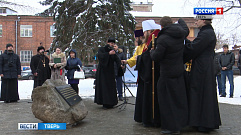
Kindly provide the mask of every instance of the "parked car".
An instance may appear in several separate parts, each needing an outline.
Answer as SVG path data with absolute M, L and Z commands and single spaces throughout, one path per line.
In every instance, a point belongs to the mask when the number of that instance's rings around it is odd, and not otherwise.
M 21 79 L 28 80 L 33 80 L 34 78 L 34 77 L 31 70 L 25 70 L 21 72 Z
M 237 66 L 233 66 L 232 68 L 234 76 L 235 75 L 240 75 L 240 71 L 238 67 Z
M 84 67 L 82 68 L 85 74 L 85 78 L 95 78 L 97 69 L 97 65 L 84 65 L 86 66 L 82 66 Z

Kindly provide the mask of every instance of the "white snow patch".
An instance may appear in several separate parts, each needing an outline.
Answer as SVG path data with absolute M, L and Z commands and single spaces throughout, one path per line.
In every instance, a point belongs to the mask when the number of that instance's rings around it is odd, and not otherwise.
M 241 105 L 241 82 L 241 76 L 237 76 L 239 77 L 234 78 L 234 94 L 233 98 L 229 98 L 229 88 L 230 86 L 228 80 L 226 83 L 226 87 L 227 97 L 220 97 L 217 94 L 219 103 L 224 103 L 237 105 Z M 79 87 L 79 95 L 84 98 L 93 98 L 95 93 L 95 89 L 93 88 L 94 84 L 94 79 L 83 79 L 85 80 L 80 80 Z M 21 80 L 18 82 L 19 88 L 19 95 L 20 99 L 31 99 L 31 96 L 33 88 L 33 80 Z M 130 89 L 126 89 L 126 96 L 129 97 L 131 96 L 131 92 L 136 97 L 137 87 L 127 87 Z M 135 78 L 131 80 L 136 80 Z M 128 80 L 130 79 L 125 79 Z M 130 92 L 128 91 L 130 90 Z
M 241 76 L 237 76 L 239 77 L 234 78 L 234 93 L 233 98 L 229 98 L 229 92 L 230 86 L 228 80 L 226 83 L 226 90 L 227 96 L 225 97 L 220 97 L 218 94 L 218 100 L 220 103 L 224 103 L 237 105 L 241 105 L 241 82 L 240 84 L 241 80 Z

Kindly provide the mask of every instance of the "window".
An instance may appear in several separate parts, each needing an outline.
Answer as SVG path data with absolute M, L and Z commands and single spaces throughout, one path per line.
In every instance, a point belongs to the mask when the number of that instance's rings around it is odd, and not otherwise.
M 55 30 L 56 30 L 54 25 L 51 25 L 50 28 L 50 37 L 55 37 Z
M 0 8 L 0 14 L 6 13 L 6 9 L 4 8 Z
M 0 37 L 2 37 L 2 25 L 0 25 Z
M 32 25 L 20 25 L 20 36 L 23 37 L 32 37 Z
M 25 50 L 27 51 L 20 51 L 20 61 L 23 62 L 30 62 L 33 52 L 31 51 Z

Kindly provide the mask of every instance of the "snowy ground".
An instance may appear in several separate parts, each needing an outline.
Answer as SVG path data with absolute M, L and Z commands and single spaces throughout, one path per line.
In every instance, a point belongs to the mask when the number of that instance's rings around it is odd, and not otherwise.
M 239 76 L 234 79 L 234 98 L 229 98 L 229 85 L 228 81 L 226 85 L 227 89 L 227 97 L 219 97 L 219 95 L 217 95 L 220 103 L 226 103 L 230 104 L 241 105 L 241 76 Z M 84 98 L 93 98 L 95 92 L 93 86 L 94 79 L 86 79 L 84 80 L 80 80 L 79 87 L 79 95 Z M 31 97 L 32 90 L 33 86 L 33 81 L 31 80 L 20 80 L 19 83 L 19 93 L 20 99 L 30 99 Z M 136 92 L 137 88 L 135 87 L 129 87 L 130 90 L 133 95 L 136 96 Z M 126 89 L 126 94 L 127 96 L 131 96 L 130 92 L 127 90 Z
M 79 95 L 84 98 L 94 97 L 94 95 L 95 91 L 93 87 L 94 79 L 87 79 L 83 80 L 80 80 L 79 87 Z M 20 99 L 30 99 L 31 97 L 31 95 L 33 87 L 33 80 L 20 80 L 19 83 L 19 93 Z M 130 91 L 132 92 L 135 97 L 136 94 L 136 87 L 129 87 Z M 127 91 L 129 90 L 126 90 L 126 94 L 127 96 L 131 96 L 131 94 Z

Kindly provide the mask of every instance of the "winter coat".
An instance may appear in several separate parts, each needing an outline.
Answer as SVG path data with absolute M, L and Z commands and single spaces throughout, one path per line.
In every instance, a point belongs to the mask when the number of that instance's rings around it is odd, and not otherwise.
M 95 97 L 94 102 L 100 105 L 108 105 L 113 106 L 117 104 L 118 102 L 117 98 L 117 94 L 115 78 L 114 63 L 116 62 L 118 67 L 122 66 L 121 65 L 121 62 L 117 55 L 109 55 L 109 53 L 111 50 L 109 45 L 104 46 L 106 47 L 101 47 L 99 48 L 97 56 L 99 60 L 99 63 L 98 68 L 96 74 L 96 80 L 95 93 Z
M 44 82 L 45 81 L 48 79 L 50 79 L 51 75 L 51 71 L 49 65 L 49 58 L 47 56 L 39 54 L 35 55 L 31 58 L 30 67 L 32 71 L 32 74 L 37 73 L 38 73 L 38 76 L 34 76 L 34 80 L 36 81 L 40 81 L 40 80 Z M 45 63 L 42 62 L 44 61 Z
M 218 75 L 222 74 L 221 73 L 221 68 L 219 64 L 220 56 L 220 54 L 216 53 L 214 57 L 214 72 L 215 76 Z
M 121 60 L 126 60 L 125 54 L 124 54 L 122 49 L 121 48 L 117 48 L 119 49 L 115 52 L 118 52 L 116 54 L 119 58 Z M 120 72 L 120 68 L 117 68 L 117 66 L 116 61 L 114 64 L 115 76 L 123 76 L 123 72 L 125 72 L 125 68 L 124 70 Z
M 66 65 L 66 57 L 64 53 L 57 54 L 56 52 L 54 53 L 50 56 L 50 61 L 49 65 L 51 69 L 51 79 L 62 79 L 60 80 L 65 81 L 65 68 L 64 68 Z M 52 67 L 55 65 L 54 60 L 56 58 L 61 58 L 61 63 L 56 63 L 57 67 L 57 68 Z M 62 75 L 60 75 L 61 73 L 62 71 Z
M 11 53 L 6 50 L 5 51 L 0 57 L 0 74 L 3 74 L 4 76 L 3 78 L 7 79 L 18 78 L 18 75 L 21 75 L 21 68 L 20 59 L 18 55 L 14 54 L 13 50 Z
M 238 64 L 237 62 L 237 64 L 239 69 L 241 69 L 241 54 L 239 54 Z
M 67 64 L 65 68 L 67 71 L 67 79 L 74 79 L 74 72 L 76 71 L 80 71 L 80 68 L 78 67 L 82 67 L 82 63 L 80 59 L 78 58 L 76 58 L 77 54 L 77 52 L 73 49 L 69 52 L 73 52 L 75 53 L 75 58 L 73 58 L 69 57 L 67 61 Z
M 192 41 L 187 40 L 185 41 L 184 56 L 184 63 L 192 59 L 192 66 L 190 74 L 190 83 L 188 92 L 189 112 L 189 126 L 202 127 L 214 129 L 218 129 L 221 124 L 221 122 L 218 104 L 217 98 L 216 83 L 213 64 L 214 56 L 214 49 L 216 45 L 216 36 L 213 27 L 210 25 L 204 25 L 200 30 L 196 38 Z
M 220 68 L 225 67 L 227 67 L 226 71 L 227 70 L 232 70 L 232 66 L 233 66 L 235 62 L 235 58 L 233 53 L 230 51 L 229 51 L 225 54 L 226 53 L 222 53 L 219 60 L 219 64 Z
M 177 77 L 181 75 L 183 75 L 184 70 L 183 63 L 183 57 L 184 41 L 186 33 L 186 31 L 178 24 L 172 24 L 166 27 L 165 27 L 159 32 L 157 42 L 157 46 L 155 50 L 156 51 L 152 51 L 151 56 L 153 60 L 160 63 L 160 76 L 171 77 Z
M 178 131 L 187 125 L 188 119 L 188 105 L 185 84 L 183 74 L 184 71 L 183 60 L 184 40 L 189 32 L 188 27 L 185 25 L 183 26 L 179 24 L 172 24 L 165 27 L 158 33 L 157 44 L 156 49 L 151 51 L 151 58 L 156 62 L 160 64 L 160 76 L 157 83 L 157 91 L 160 110 L 161 118 L 161 124 L 162 128 L 173 131 Z M 178 20 L 182 22 L 182 19 Z

